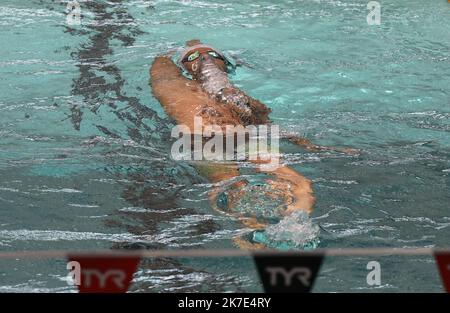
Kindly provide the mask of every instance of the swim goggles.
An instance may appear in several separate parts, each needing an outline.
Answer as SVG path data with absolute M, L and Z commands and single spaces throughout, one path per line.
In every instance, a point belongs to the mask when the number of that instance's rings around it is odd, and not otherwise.
M 194 61 L 199 58 L 200 54 L 200 53 L 198 50 L 194 52 L 185 57 L 182 61 L 183 63 L 186 62 L 190 62 Z M 213 57 L 221 60 L 225 62 L 227 61 L 220 55 L 216 52 L 212 50 L 211 51 L 207 51 L 206 53 Z
M 185 68 L 184 63 L 194 61 L 200 57 L 201 53 L 207 53 L 211 56 L 220 60 L 224 61 L 227 67 L 227 73 L 233 73 L 235 69 L 235 65 L 229 61 L 227 57 L 212 47 L 207 45 L 201 44 L 197 45 L 193 46 L 186 49 L 184 51 L 178 59 L 178 63 L 181 67 Z

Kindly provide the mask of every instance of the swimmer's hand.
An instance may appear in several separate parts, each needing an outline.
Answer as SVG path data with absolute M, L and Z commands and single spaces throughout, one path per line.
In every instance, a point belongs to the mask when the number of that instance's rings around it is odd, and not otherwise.
M 307 150 L 313 152 L 330 151 L 335 152 L 339 152 L 344 153 L 350 155 L 354 155 L 356 156 L 361 154 L 361 150 L 352 148 L 347 148 L 329 147 L 317 145 L 313 143 L 309 140 L 292 133 L 287 133 L 289 134 L 284 134 L 283 138 L 284 138 L 295 144 L 303 147 Z

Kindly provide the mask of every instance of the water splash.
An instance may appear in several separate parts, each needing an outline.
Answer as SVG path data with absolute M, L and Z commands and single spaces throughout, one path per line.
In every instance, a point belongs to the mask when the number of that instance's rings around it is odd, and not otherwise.
M 276 224 L 272 224 L 262 231 L 255 231 L 252 238 L 254 242 L 261 243 L 270 248 L 283 250 L 296 249 L 310 250 L 317 248 L 320 242 L 319 237 L 320 229 L 318 225 L 314 224 L 308 214 L 302 211 L 299 211 L 283 218 Z

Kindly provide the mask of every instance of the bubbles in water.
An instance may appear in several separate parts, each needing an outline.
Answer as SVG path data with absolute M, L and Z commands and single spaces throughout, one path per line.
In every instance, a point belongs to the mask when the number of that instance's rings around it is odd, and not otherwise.
M 314 224 L 308 214 L 302 211 L 292 213 L 291 215 L 285 217 L 276 224 L 269 225 L 264 231 L 255 231 L 253 234 L 253 241 L 263 244 L 269 248 L 286 250 L 291 249 L 301 249 L 308 250 L 317 248 L 320 241 L 319 238 L 319 232 L 320 230 L 318 225 Z

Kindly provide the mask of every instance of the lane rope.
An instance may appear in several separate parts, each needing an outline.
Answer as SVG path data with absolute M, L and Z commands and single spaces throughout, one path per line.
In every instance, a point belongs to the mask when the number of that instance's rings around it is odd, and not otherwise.
M 0 252 L 0 259 L 33 259 L 64 258 L 72 254 L 83 256 L 102 256 L 115 257 L 137 256 L 145 258 L 189 257 L 241 257 L 268 256 L 272 255 L 277 256 L 286 256 L 290 255 L 295 256 L 315 256 L 319 255 L 326 256 L 387 256 L 391 255 L 406 256 L 420 256 L 428 255 L 432 256 L 436 253 L 450 253 L 450 248 L 445 249 L 425 248 L 345 248 L 341 249 L 331 248 L 327 249 L 323 248 L 307 251 L 295 251 L 291 250 L 287 251 L 275 250 L 250 250 L 228 249 L 198 249 L 176 250 L 127 251 L 119 250 L 84 250 L 79 251 L 61 250 L 35 251 L 22 251 Z

